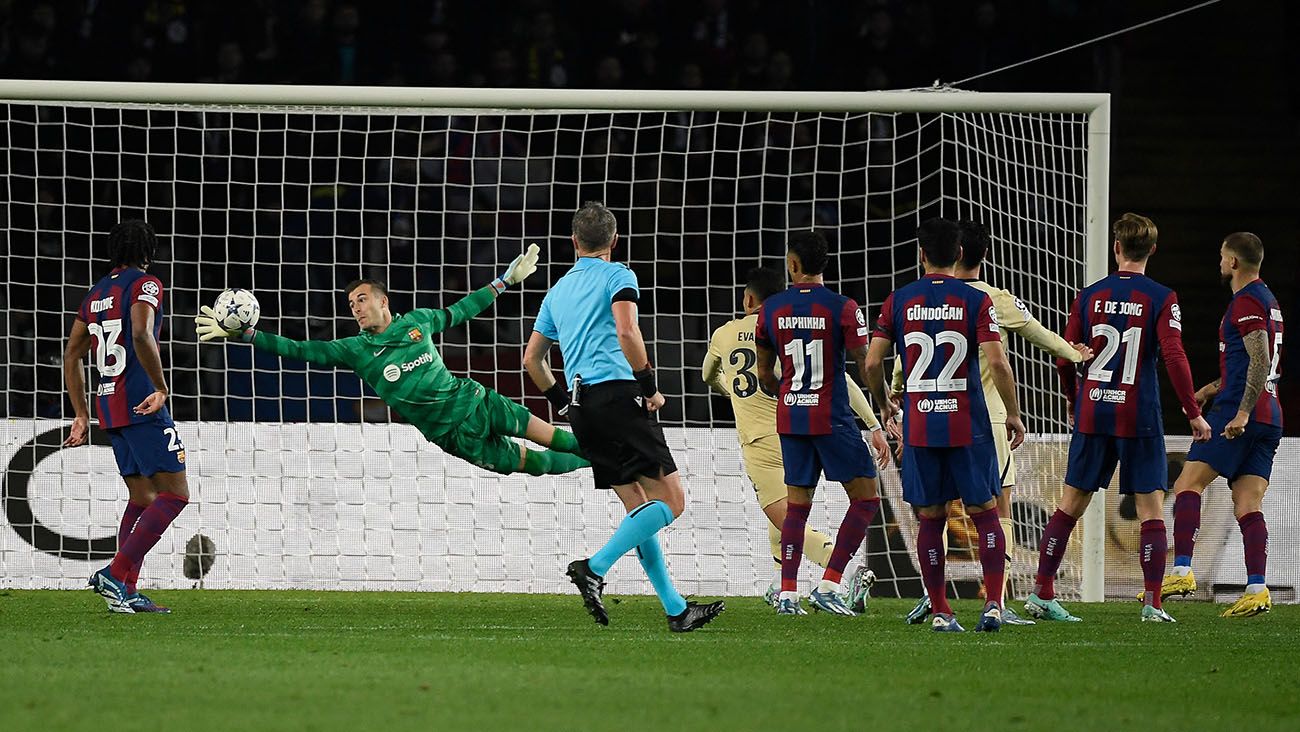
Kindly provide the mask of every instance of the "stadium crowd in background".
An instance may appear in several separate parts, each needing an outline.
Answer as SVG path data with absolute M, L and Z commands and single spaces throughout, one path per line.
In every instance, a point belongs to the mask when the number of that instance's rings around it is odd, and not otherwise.
M 79 1 L 57 0 L 6 0 L 0 3 L 0 78 L 75 79 L 129 81 L 507 87 L 773 89 L 886 89 L 928 85 L 936 79 L 978 73 L 1088 36 L 1123 13 L 1114 0 L 1090 3 L 961 2 L 957 0 L 859 0 L 777 3 L 754 0 L 708 0 L 696 3 L 637 0 L 560 2 L 552 0 L 405 3 L 394 0 L 235 0 L 219 3 L 152 0 Z M 1112 45 L 1076 59 L 1073 78 L 1059 78 L 1059 66 L 1040 69 L 1057 89 L 1090 90 L 1111 70 Z M 1039 31 L 1043 27 L 1065 28 L 1072 38 Z

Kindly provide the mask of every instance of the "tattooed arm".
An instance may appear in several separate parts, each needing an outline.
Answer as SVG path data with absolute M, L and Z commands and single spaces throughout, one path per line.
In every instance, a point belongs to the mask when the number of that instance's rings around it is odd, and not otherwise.
M 1268 333 L 1263 330 L 1255 330 L 1244 335 L 1242 341 L 1249 358 L 1245 384 L 1242 399 L 1235 417 L 1225 427 L 1223 435 L 1231 440 L 1244 432 L 1245 427 L 1265 386 L 1270 366 L 1268 347 Z

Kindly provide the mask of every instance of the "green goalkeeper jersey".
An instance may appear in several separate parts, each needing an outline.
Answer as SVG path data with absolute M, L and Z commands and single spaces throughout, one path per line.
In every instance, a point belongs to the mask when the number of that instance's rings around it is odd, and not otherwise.
M 382 334 L 363 332 L 356 336 L 329 341 L 297 341 L 258 330 L 252 342 L 257 348 L 315 364 L 350 368 L 391 408 L 433 442 L 464 421 L 484 398 L 485 387 L 471 380 L 454 376 L 446 367 L 433 342 L 433 335 L 466 322 L 489 306 L 496 297 L 491 287 L 485 287 L 472 293 L 446 309 L 418 309 L 396 317 Z

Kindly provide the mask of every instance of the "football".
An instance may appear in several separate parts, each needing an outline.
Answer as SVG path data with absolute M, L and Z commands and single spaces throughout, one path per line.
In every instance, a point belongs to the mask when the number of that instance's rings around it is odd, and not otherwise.
M 241 288 L 232 288 L 224 291 L 218 296 L 213 307 L 220 325 L 224 328 L 231 331 L 241 331 L 255 326 L 260 316 L 260 305 L 252 292 Z

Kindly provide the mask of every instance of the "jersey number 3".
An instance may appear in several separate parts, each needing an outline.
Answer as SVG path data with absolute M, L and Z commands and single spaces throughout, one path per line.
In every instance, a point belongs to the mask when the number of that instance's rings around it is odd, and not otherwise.
M 747 398 L 759 391 L 770 397 L 774 396 L 765 389 L 754 371 L 757 360 L 755 351 L 738 347 L 730 353 L 729 358 L 730 365 L 736 368 L 736 375 L 732 383 L 732 393 L 739 398 Z

